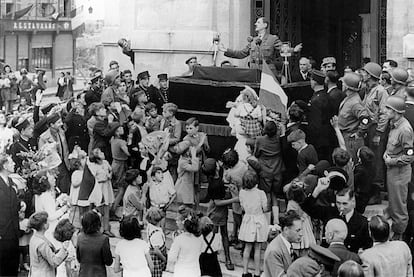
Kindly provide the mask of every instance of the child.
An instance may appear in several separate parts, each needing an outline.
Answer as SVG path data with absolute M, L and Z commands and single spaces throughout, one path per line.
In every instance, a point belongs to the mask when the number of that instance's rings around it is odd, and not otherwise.
M 200 219 L 200 228 L 203 239 L 203 246 L 204 252 L 200 256 L 199 260 L 200 264 L 201 274 L 203 276 L 222 277 L 222 273 L 218 259 L 218 251 L 222 249 L 221 239 L 219 234 L 214 233 L 214 226 L 212 222 L 209 217 L 205 216 Z
M 141 239 L 141 227 L 136 217 L 125 217 L 120 224 L 120 233 L 122 240 L 116 245 L 115 252 L 115 256 L 114 269 L 115 273 L 122 272 L 122 277 L 136 277 L 134 276 L 150 277 L 154 267 L 149 251 L 149 245 Z
M 29 244 L 32 233 L 28 225 L 29 223 L 29 219 L 25 218 L 25 214 L 27 207 L 25 202 L 24 201 L 20 201 L 19 220 L 19 228 L 20 232 L 19 239 L 19 252 L 21 256 L 20 269 L 25 271 L 29 271 L 30 270 L 29 263 Z
M 145 124 L 145 126 L 148 132 L 149 133 L 160 130 L 161 120 L 162 120 L 162 116 L 158 114 L 157 108 L 155 104 L 151 102 L 150 102 L 146 104 L 145 109 L 147 116 Z
M 137 218 L 141 224 L 143 222 L 143 216 L 144 204 L 142 201 L 142 196 L 143 174 L 140 170 L 136 169 L 129 169 L 126 173 L 125 180 L 128 186 L 127 187 L 123 199 L 123 217 L 133 216 Z
M 198 217 L 194 211 L 190 209 L 186 215 L 179 214 L 176 221 L 179 228 L 181 228 L 185 231 L 176 237 L 175 237 L 168 254 L 167 271 L 174 272 L 173 277 L 194 276 L 194 277 L 201 276 L 199 257 L 202 251 L 202 239 L 200 238 L 199 225 L 199 221 Z
M 165 226 L 165 213 L 176 197 L 176 191 L 172 183 L 168 182 L 164 182 L 164 173 L 160 167 L 154 167 L 151 171 L 151 179 L 143 189 L 144 199 L 144 203 L 146 203 L 148 198 L 151 207 L 155 207 L 161 209 L 164 217 L 161 223 L 163 230 Z
M 146 94 L 144 90 L 138 89 L 137 91 L 133 93 L 131 98 L 130 101 L 130 105 L 133 110 L 137 107 L 140 107 L 141 109 L 145 110 L 145 106 L 148 101 L 147 95 Z
M 30 276 L 55 276 L 56 272 L 56 268 L 65 260 L 68 254 L 69 241 L 65 241 L 59 251 L 55 251 L 55 249 L 51 242 L 45 237 L 45 231 L 49 228 L 48 219 L 48 213 L 44 211 L 33 214 L 30 218 L 29 223 L 30 228 L 34 229 L 34 233 L 30 241 L 29 247 L 30 259 L 31 266 L 30 267 Z
M 196 154 L 196 147 L 190 147 L 190 143 L 187 141 L 183 141 L 176 145 L 175 149 L 177 153 L 181 154 L 178 162 L 178 166 L 177 170 L 178 176 L 175 186 L 177 193 L 177 202 L 191 207 L 195 204 L 195 200 L 194 177 L 194 173 L 199 170 L 199 160 Z
M 203 172 L 207 177 L 208 183 L 208 188 L 207 195 L 210 200 L 207 212 L 208 217 L 211 219 L 215 227 L 216 234 L 220 228 L 220 232 L 226 260 L 225 265 L 228 270 L 234 270 L 234 266 L 230 257 L 229 242 L 227 226 L 228 212 L 228 205 L 238 201 L 238 197 L 234 197 L 226 200 L 226 188 L 223 181 L 223 168 L 212 158 L 206 159 L 201 168 Z M 238 194 L 238 189 L 234 185 L 229 188 L 235 190 L 234 194 Z
M 75 240 L 74 235 L 76 230 L 72 223 L 70 223 L 69 219 L 61 219 L 57 225 L 54 232 L 54 238 L 62 244 L 63 242 L 68 241 L 69 243 L 68 248 L 67 246 L 68 255 L 64 262 L 57 268 L 57 277 L 76 276 L 75 274 L 77 274 L 79 269 L 79 264 L 76 259 L 76 251 L 73 242 Z M 62 248 L 61 244 L 59 248 Z
M 247 171 L 243 177 L 243 189 L 240 191 L 239 196 L 241 206 L 245 212 L 240 229 L 239 235 L 239 239 L 245 242 L 245 246 L 243 256 L 243 277 L 248 276 L 252 276 L 248 272 L 248 263 L 252 247 L 254 247 L 255 277 L 260 275 L 261 244 L 267 241 L 268 233 L 268 223 L 264 214 L 268 209 L 267 199 L 264 191 L 258 189 L 258 178 L 255 172 Z
M 112 181 L 113 187 L 118 189 L 114 202 L 111 209 L 114 215 L 122 199 L 125 192 L 126 183 L 125 182 L 125 175 L 128 168 L 127 162 L 130 155 L 126 141 L 122 138 L 124 134 L 124 130 L 123 126 L 119 126 L 116 130 L 113 138 L 111 142 L 112 162 L 111 166 L 113 175 L 112 176 Z
M 177 179 L 177 175 L 178 155 L 172 150 L 173 146 L 177 144 L 181 139 L 182 126 L 180 121 L 176 119 L 175 115 L 178 109 L 177 105 L 171 103 L 167 103 L 163 105 L 163 112 L 162 114 L 163 118 L 161 122 L 160 128 L 161 132 L 167 130 L 169 134 L 169 151 L 172 157 L 168 162 L 168 168 L 175 183 Z
M 288 135 L 287 140 L 298 153 L 297 158 L 297 165 L 299 170 L 299 174 L 300 174 L 307 169 L 309 165 L 316 165 L 318 161 L 318 157 L 315 148 L 311 145 L 306 143 L 306 134 L 300 129 L 298 129 L 293 131 Z
M 248 165 L 244 162 L 239 160 L 239 155 L 235 150 L 231 149 L 227 149 L 222 155 L 222 159 L 224 170 L 224 174 L 223 179 L 225 184 L 233 184 L 239 191 L 242 187 L 244 173 L 248 170 Z M 242 245 L 237 239 L 238 235 L 237 234 L 239 230 L 242 219 L 242 210 L 239 202 L 232 203 L 233 219 L 234 219 L 233 232 L 230 243 L 235 244 L 235 249 L 241 249 Z
M 82 182 L 87 155 L 79 146 L 75 146 L 73 152 L 69 155 L 69 159 L 71 166 L 70 168 L 74 170 L 71 177 L 70 202 L 71 201 L 70 219 L 75 228 L 79 229 L 81 228 L 80 217 L 80 207 L 78 204 L 79 193 L 81 182 Z
M 210 147 L 208 143 L 207 134 L 199 131 L 199 122 L 196 118 L 192 117 L 185 122 L 187 135 L 182 140 L 190 142 L 190 146 L 195 147 L 196 149 L 197 156 L 199 159 L 199 168 L 206 157 L 206 154 L 210 151 Z M 194 177 L 195 197 L 195 209 L 197 209 L 199 203 L 200 183 L 202 182 L 200 172 L 196 172 Z
M 302 182 L 297 182 L 293 181 L 289 186 L 286 196 L 288 200 L 286 211 L 294 210 L 302 219 L 302 226 L 303 234 L 302 239 L 300 243 L 292 243 L 292 248 L 296 251 L 298 251 L 299 257 L 303 256 L 307 251 L 312 243 L 315 244 L 316 240 L 313 231 L 312 220 L 308 214 L 302 210 L 300 206 L 306 199 L 307 195 L 305 191 L 305 184 Z
M 152 272 L 152 277 L 162 277 L 162 272 L 165 271 L 167 263 L 167 254 L 166 241 L 165 236 L 163 230 L 160 226 L 163 218 L 163 213 L 159 208 L 151 207 L 147 212 L 146 218 L 148 223 L 147 230 L 148 242 L 150 246 L 150 254 L 154 265 L 154 269 Z

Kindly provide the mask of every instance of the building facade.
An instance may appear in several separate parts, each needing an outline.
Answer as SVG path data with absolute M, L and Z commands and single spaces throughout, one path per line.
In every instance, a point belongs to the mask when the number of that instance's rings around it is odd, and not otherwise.
M 279 35 L 282 41 L 289 41 L 293 45 L 303 42 L 302 55 L 313 58 L 319 65 L 323 57 L 332 56 L 337 58 L 337 67 L 341 72 L 347 65 L 355 69 L 360 67 L 363 58 L 368 57 L 373 61 L 380 63 L 387 59 L 394 59 L 405 67 L 414 66 L 414 17 L 409 15 L 414 13 L 414 0 L 313 0 L 198 0 L 105 0 L 106 12 L 101 43 L 98 48 L 100 67 L 106 72 L 110 60 L 118 60 L 123 68 L 133 69 L 136 73 L 148 69 L 153 76 L 161 72 L 166 72 L 172 75 L 178 75 L 186 70 L 185 59 L 190 56 L 197 56 L 201 65 L 212 65 L 214 49 L 212 41 L 214 36 L 219 34 L 222 43 L 231 48 L 242 49 L 246 44 L 246 38 L 250 35 L 254 35 L 254 21 L 259 17 L 264 16 L 270 19 L 270 33 Z M 135 54 L 135 69 L 128 57 L 123 54 L 117 42 L 121 37 L 131 41 L 132 48 Z M 246 66 L 247 60 L 231 60 L 235 65 Z M 218 57 L 219 62 L 226 58 L 220 53 Z
M 70 72 L 73 74 L 74 69 L 73 62 L 75 47 L 75 39 L 72 31 L 71 18 L 71 11 L 73 8 L 72 0 L 1 0 L 1 19 L 0 59 L 4 63 L 10 65 L 13 70 L 19 70 L 25 68 L 32 72 L 38 67 L 46 69 L 46 75 L 49 80 L 54 80 L 59 74 L 59 72 Z

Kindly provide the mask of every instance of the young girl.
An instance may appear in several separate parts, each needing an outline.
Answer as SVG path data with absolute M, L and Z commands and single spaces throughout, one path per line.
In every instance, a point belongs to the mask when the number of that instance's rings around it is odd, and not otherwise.
M 162 272 L 165 271 L 167 263 L 167 251 L 165 237 L 163 230 L 160 226 L 163 218 L 163 213 L 159 208 L 151 207 L 147 212 L 146 218 L 148 223 L 147 230 L 148 242 L 150 246 L 150 254 L 154 265 L 154 269 L 152 272 L 152 277 L 162 277 Z
M 208 188 L 207 195 L 210 200 L 207 212 L 208 217 L 211 219 L 215 227 L 216 234 L 220 228 L 220 232 L 226 260 L 225 266 L 229 270 L 234 270 L 234 266 L 231 260 L 229 248 L 229 242 L 227 225 L 228 213 L 228 206 L 235 202 L 238 202 L 238 194 L 239 191 L 237 187 L 232 184 L 229 189 L 235 191 L 231 194 L 236 194 L 237 196 L 229 199 L 226 196 L 226 188 L 223 179 L 223 169 L 216 160 L 212 158 L 206 159 L 201 168 L 204 173 L 207 177 L 208 183 Z
M 114 237 L 114 234 L 110 231 L 109 218 L 109 209 L 110 205 L 114 203 L 114 196 L 111 182 L 112 176 L 112 170 L 110 165 L 105 159 L 105 154 L 98 148 L 92 149 L 92 151 L 87 162 L 88 167 L 95 179 L 95 184 L 93 189 L 89 197 L 88 201 L 96 207 L 100 209 L 103 215 L 103 224 L 104 234 L 110 237 Z
M 174 272 L 173 277 L 181 277 L 185 276 L 200 277 L 201 275 L 199 260 L 199 257 L 202 251 L 202 239 L 200 238 L 199 227 L 199 218 L 193 210 L 188 209 L 188 212 L 179 214 L 176 220 L 178 227 L 183 229 L 183 233 L 179 234 L 174 240 L 168 254 L 168 258 L 167 271 Z
M 115 256 L 114 269 L 115 273 L 122 271 L 122 277 L 133 277 L 138 276 L 147 277 L 151 277 L 151 272 L 154 266 L 149 253 L 149 247 L 147 243 L 141 239 L 141 227 L 136 217 L 124 217 L 120 224 L 120 234 L 123 239 L 117 244 L 115 251 Z
M 241 206 L 245 212 L 240 229 L 239 235 L 239 239 L 245 242 L 245 246 L 243 256 L 243 277 L 248 276 L 252 276 L 248 272 L 248 263 L 252 247 L 254 247 L 254 254 L 255 272 L 254 276 L 260 276 L 260 265 L 261 247 L 262 243 L 267 241 L 268 233 L 268 223 L 264 214 L 268 208 L 266 194 L 257 188 L 258 180 L 256 173 L 247 170 L 243 177 L 243 188 L 239 194 L 239 198 Z
M 123 216 L 125 217 L 129 216 L 133 216 L 137 218 L 141 224 L 143 220 L 144 203 L 143 201 L 142 192 L 143 178 L 145 174 L 141 171 L 137 169 L 129 169 L 126 173 L 125 179 L 127 186 L 123 199 Z
M 78 206 L 78 202 L 80 186 L 82 181 L 84 172 L 84 168 L 86 161 L 87 155 L 79 146 L 75 146 L 73 152 L 69 156 L 69 160 L 71 164 L 71 168 L 74 169 L 71 178 L 70 200 L 71 202 L 70 219 L 71 223 L 76 227 L 74 228 L 81 229 L 80 214 L 80 207 Z
M 203 239 L 203 246 L 204 252 L 200 256 L 199 260 L 200 264 L 201 274 L 202 276 L 221 277 L 222 275 L 221 269 L 218 260 L 218 251 L 222 249 L 221 239 L 220 235 L 214 232 L 214 226 L 212 222 L 209 217 L 205 216 L 200 219 L 200 228 Z
M 58 242 L 62 243 L 68 240 L 69 244 L 67 248 L 68 254 L 67 258 L 65 259 L 65 263 L 62 263 L 57 269 L 57 277 L 69 277 L 76 276 L 79 270 L 79 264 L 76 259 L 76 252 L 73 241 L 76 239 L 74 235 L 76 230 L 74 226 L 70 223 L 69 219 L 62 219 L 57 225 L 54 232 L 54 237 Z M 60 245 L 59 249 L 63 246 Z
M 130 155 L 126 141 L 122 138 L 124 134 L 124 130 L 123 126 L 119 126 L 116 130 L 113 138 L 111 142 L 111 148 L 112 156 L 113 160 L 111 165 L 113 174 L 112 179 L 113 187 L 118 189 L 114 202 L 112 206 L 112 212 L 114 215 L 124 195 L 127 184 L 125 182 L 125 175 L 128 168 L 127 162 Z

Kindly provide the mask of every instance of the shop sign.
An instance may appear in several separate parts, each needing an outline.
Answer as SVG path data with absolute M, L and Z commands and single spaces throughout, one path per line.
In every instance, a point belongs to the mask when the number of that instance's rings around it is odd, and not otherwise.
M 57 22 L 45 21 L 41 21 L 19 20 L 17 21 L 6 21 L 5 24 L 5 31 L 58 31 L 56 30 L 65 31 L 70 31 L 71 29 L 71 25 L 70 21 L 61 21 Z

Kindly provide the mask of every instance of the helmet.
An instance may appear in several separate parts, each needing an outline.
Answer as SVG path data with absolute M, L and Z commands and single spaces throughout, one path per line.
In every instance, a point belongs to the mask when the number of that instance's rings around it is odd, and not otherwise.
M 363 69 L 370 75 L 375 78 L 378 79 L 380 79 L 380 75 L 382 71 L 382 67 L 378 64 L 373 62 L 370 62 L 366 64 Z
M 402 97 L 396 96 L 389 96 L 386 101 L 386 107 L 387 107 L 397 112 L 398 113 L 404 113 L 406 105 L 405 106 L 405 101 Z
M 400 68 L 395 68 L 390 71 L 391 78 L 395 81 L 395 82 L 400 84 L 405 85 L 407 80 L 409 76 L 408 72 L 404 69 Z
M 348 89 L 356 91 L 359 91 L 360 87 L 361 78 L 360 77 L 357 73 L 352 72 L 348 72 L 350 73 L 347 73 L 342 77 L 342 81 L 346 86 Z
M 111 70 L 107 72 L 105 76 L 105 80 L 108 85 L 110 85 L 114 82 L 117 77 L 119 77 L 119 73 L 118 72 L 114 70 Z

